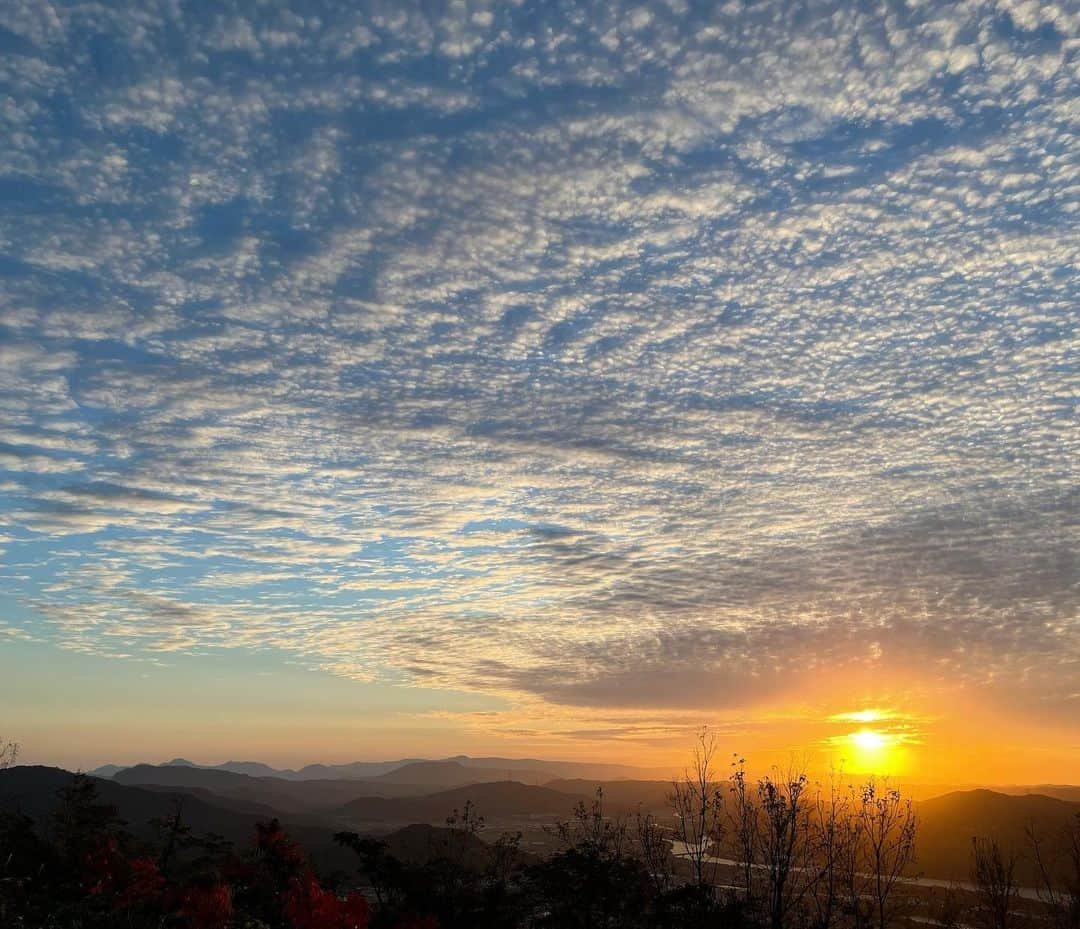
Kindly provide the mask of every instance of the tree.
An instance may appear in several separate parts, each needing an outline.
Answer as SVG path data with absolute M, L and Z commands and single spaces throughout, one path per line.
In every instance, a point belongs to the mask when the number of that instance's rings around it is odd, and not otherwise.
M 55 850 L 35 828 L 33 820 L 19 812 L 0 809 L 0 926 L 45 926 L 56 911 L 58 892 L 55 879 L 58 871 Z
M 752 789 L 748 781 L 744 759 L 733 755 L 730 789 L 732 802 L 728 816 L 736 855 L 742 878 L 745 899 L 750 902 L 754 896 L 754 873 L 759 841 L 759 810 L 754 798 Z
M 1032 823 L 1026 830 L 1028 844 L 1032 852 L 1039 884 L 1037 891 L 1051 924 L 1057 929 L 1080 929 L 1080 812 L 1062 831 L 1053 844 L 1048 845 Z
M 538 894 L 538 910 L 540 914 L 533 924 L 540 929 L 636 929 L 649 925 L 646 921 L 650 891 L 650 880 L 640 862 L 594 842 L 586 840 L 563 850 L 537 865 L 532 872 L 534 885 Z
M 179 914 L 192 929 L 225 929 L 232 923 L 233 913 L 233 901 L 231 889 L 227 884 L 216 883 L 208 886 L 194 886 L 184 889 L 180 898 Z
M 322 886 L 312 871 L 307 870 L 297 877 L 293 878 L 283 900 L 283 914 L 294 929 L 367 929 L 370 913 L 366 899 L 355 891 L 343 899 Z
M 850 812 L 840 823 L 841 834 L 836 848 L 840 882 L 856 929 L 872 926 L 884 929 L 891 923 L 898 907 L 893 891 L 904 873 L 915 860 L 917 821 L 910 799 L 902 797 L 898 789 L 881 787 L 872 779 L 860 788 L 850 788 Z
M 887 929 L 896 909 L 893 890 L 910 864 L 914 862 L 917 819 L 910 799 L 901 797 L 900 790 L 886 786 L 880 791 L 872 778 L 862 789 L 855 805 L 857 836 L 864 850 L 864 867 L 870 878 L 868 889 L 873 903 L 878 929 Z
M 459 868 L 464 866 L 467 854 L 473 849 L 475 842 L 485 827 L 485 820 L 477 811 L 471 800 L 467 800 L 460 812 L 455 808 L 446 819 L 446 856 Z
M 375 894 L 377 904 L 380 908 L 400 905 L 404 870 L 401 862 L 389 854 L 386 843 L 370 837 L 363 837 L 353 832 L 339 832 L 334 835 L 334 842 L 350 849 L 359 856 L 361 863 L 358 870 L 367 878 Z
M 455 809 L 446 819 L 446 831 L 432 850 L 435 854 L 425 865 L 419 877 L 432 893 L 431 905 L 444 929 L 476 925 L 478 921 L 478 911 L 482 909 L 480 889 L 484 855 L 477 856 L 480 849 L 487 851 L 487 847 L 478 837 L 486 824 L 471 801 L 467 801 L 461 811 Z
M 972 882 L 976 887 L 978 902 L 974 914 L 979 925 L 987 929 L 1008 929 L 1012 924 L 1012 909 L 1018 894 L 1014 874 L 1017 858 L 1015 852 L 1004 850 L 995 838 L 973 837 L 972 842 Z
M 578 802 L 570 820 L 558 822 L 553 832 L 563 848 L 557 854 L 531 869 L 531 876 L 542 916 L 535 925 L 554 929 L 594 929 L 639 926 L 646 911 L 652 877 L 641 861 L 626 854 L 628 846 L 628 827 L 625 819 L 609 817 L 605 811 L 603 789 L 599 786 L 591 803 Z
M 769 922 L 773 929 L 783 929 L 788 923 L 790 914 L 799 904 L 807 889 L 806 866 L 808 858 L 809 819 L 807 811 L 807 774 L 790 771 L 760 778 L 757 789 L 761 823 L 760 834 L 761 857 L 766 879 L 766 900 Z
M 962 899 L 963 889 L 957 886 L 950 886 L 943 889 L 930 889 L 927 907 L 928 918 L 934 921 L 940 929 L 959 929 L 963 925 L 962 918 L 966 908 Z
M 516 869 L 520 867 L 522 832 L 503 832 L 491 847 L 490 858 L 486 872 L 490 881 L 499 886 L 504 887 L 508 885 Z
M 119 845 L 121 823 L 114 805 L 100 803 L 93 778 L 78 772 L 59 794 L 59 802 L 53 817 L 53 840 L 62 860 L 67 866 L 72 877 L 84 883 L 91 877 L 89 867 L 92 862 L 104 867 L 103 856 Z
M 307 870 L 304 851 L 285 832 L 275 817 L 268 822 L 256 822 L 254 841 L 248 851 L 240 883 L 232 897 L 239 908 L 272 925 L 276 925 L 280 919 L 285 898 L 294 882 Z
M 686 768 L 682 779 L 674 782 L 670 800 L 674 815 L 674 833 L 676 841 L 690 864 L 693 881 L 700 887 L 711 886 L 715 883 L 716 857 L 712 849 L 722 841 L 724 833 L 724 802 L 714 762 L 717 747 L 715 738 L 705 726 L 698 734 L 690 765 Z
M 656 820 L 651 813 L 643 813 L 639 808 L 634 817 L 634 833 L 637 855 L 648 872 L 656 894 L 661 895 L 670 890 L 674 879 L 671 863 L 671 843 L 665 831 Z
M 181 794 L 172 799 L 169 812 L 165 817 L 150 821 L 160 837 L 161 847 L 157 859 L 157 866 L 161 874 L 167 877 L 170 865 L 177 851 L 181 847 L 190 839 L 191 829 L 183 821 L 184 798 Z
M 577 802 L 571 819 L 558 822 L 555 827 L 555 833 L 564 848 L 590 848 L 601 858 L 616 858 L 622 855 L 627 836 L 627 825 L 624 819 L 607 817 L 604 808 L 603 787 L 597 787 L 593 801 L 587 805 L 582 801 Z
M 817 929 L 827 929 L 832 925 L 839 908 L 842 888 L 843 865 L 849 855 L 845 844 L 851 839 L 852 831 L 848 825 L 852 813 L 848 797 L 841 791 L 837 774 L 830 775 L 827 792 L 818 787 L 812 808 L 809 858 L 810 878 L 810 905 L 812 909 L 812 925 Z

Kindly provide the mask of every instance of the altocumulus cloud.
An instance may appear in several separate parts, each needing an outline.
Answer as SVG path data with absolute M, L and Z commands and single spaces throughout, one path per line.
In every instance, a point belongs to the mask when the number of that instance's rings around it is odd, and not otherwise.
M 1009 681 L 1030 704 L 1053 707 L 1080 667 L 1076 408 L 1080 178 L 1076 121 L 1080 10 L 1067 3 L 831 4 L 449 4 L 437 15 L 430 4 L 44 4 L 11 0 L 0 7 L 0 411 L 0 528 L 8 631 L 98 654 L 142 658 L 221 647 L 273 648 L 335 673 L 610 708 L 750 699 L 796 671 L 902 662 L 959 681 Z

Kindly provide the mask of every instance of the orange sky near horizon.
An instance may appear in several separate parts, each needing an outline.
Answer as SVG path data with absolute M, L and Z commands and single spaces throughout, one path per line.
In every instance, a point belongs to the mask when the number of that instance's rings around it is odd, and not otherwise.
M 34 3 L 0 4 L 0 637 L 0 737 L 21 742 L 23 760 L 90 768 L 106 762 L 259 760 L 276 766 L 458 755 L 609 761 L 677 771 L 703 724 L 756 772 L 792 763 L 944 784 L 1080 783 L 1080 196 L 1078 146 L 1080 4 L 1013 0 L 848 4 L 835 2 L 395 3 Z
M 987 693 L 956 687 L 931 691 L 926 683 L 872 693 L 863 680 L 847 689 L 842 682 L 824 677 L 799 702 L 787 696 L 736 709 L 653 710 L 570 707 L 541 702 L 496 701 L 470 694 L 430 693 L 416 687 L 385 695 L 368 685 L 294 667 L 193 677 L 190 668 L 154 669 L 13 642 L 11 651 L 22 658 L 5 677 L 8 710 L 1 735 L 22 743 L 22 761 L 89 769 L 105 763 L 161 762 L 181 755 L 201 764 L 254 759 L 280 767 L 406 757 L 499 756 L 611 762 L 653 768 L 653 774 L 674 773 L 686 763 L 699 727 L 708 724 L 717 739 L 719 763 L 725 768 L 737 752 L 753 773 L 802 763 L 819 778 L 836 768 L 853 777 L 875 772 L 911 784 L 999 784 L 1080 783 L 1080 748 L 1075 727 L 987 700 Z M 107 685 L 101 684 L 106 667 L 111 670 Z M 45 662 L 52 672 L 38 673 Z

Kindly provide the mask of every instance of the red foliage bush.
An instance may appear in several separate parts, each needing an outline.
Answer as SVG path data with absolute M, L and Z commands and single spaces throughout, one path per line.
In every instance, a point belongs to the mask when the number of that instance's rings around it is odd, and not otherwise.
M 123 908 L 137 907 L 153 903 L 159 899 L 165 887 L 165 880 L 159 871 L 156 861 L 148 856 L 132 859 L 128 865 L 125 885 L 120 892 L 119 905 Z
M 268 822 L 258 822 L 256 827 L 255 845 L 258 855 L 276 868 L 286 872 L 298 870 L 304 864 L 304 853 L 300 846 L 288 837 L 276 818 Z
M 96 843 L 91 851 L 87 853 L 84 862 L 83 879 L 90 895 L 96 896 L 113 891 L 120 885 L 126 863 L 120 853 L 117 840 L 113 837 L 109 836 Z
M 291 882 L 284 901 L 284 914 L 295 929 L 367 929 L 370 913 L 366 899 L 361 894 L 353 892 L 345 900 L 323 888 L 313 873 L 307 871 Z
M 228 884 L 217 883 L 209 887 L 192 887 L 185 890 L 181 898 L 180 914 L 188 923 L 191 929 L 224 929 L 232 919 L 233 914 L 232 891 Z

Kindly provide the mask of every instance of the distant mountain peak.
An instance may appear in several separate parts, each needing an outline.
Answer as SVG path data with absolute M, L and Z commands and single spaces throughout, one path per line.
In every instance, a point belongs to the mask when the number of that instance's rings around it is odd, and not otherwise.
M 124 766 L 112 764 L 107 764 L 91 770 L 86 773 L 92 776 L 102 778 L 111 778 L 117 773 L 124 770 Z
M 298 769 L 277 768 L 259 761 L 228 761 L 218 764 L 198 763 L 181 756 L 152 766 L 235 772 L 255 777 L 272 777 L 290 780 L 334 779 L 367 780 L 383 778 L 408 783 L 410 778 L 418 778 L 414 783 L 449 787 L 467 783 L 508 779 L 537 784 L 553 778 L 571 779 L 580 778 L 605 780 L 667 778 L 670 772 L 609 763 L 571 762 L 499 757 L 480 757 L 459 754 L 440 759 L 405 758 L 381 762 L 364 761 L 330 764 L 310 764 Z M 132 765 L 104 765 L 93 772 L 109 778 Z

